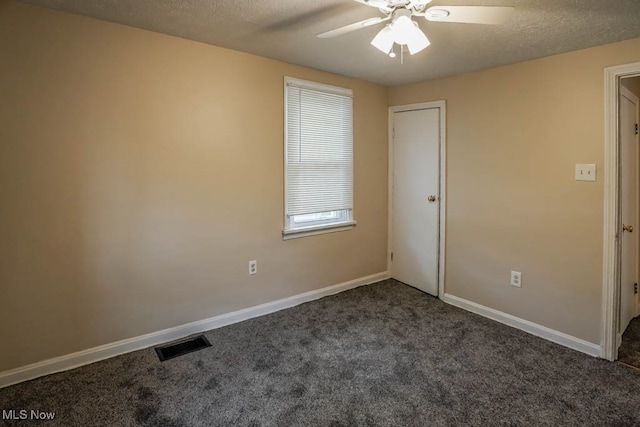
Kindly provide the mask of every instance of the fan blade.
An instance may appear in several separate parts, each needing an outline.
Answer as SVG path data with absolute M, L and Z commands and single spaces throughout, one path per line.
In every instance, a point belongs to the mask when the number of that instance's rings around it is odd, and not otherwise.
M 393 10 L 389 5 L 387 1 L 383 0 L 355 0 L 356 2 L 383 10 L 387 12 L 391 12 Z
M 439 22 L 469 23 L 478 24 L 484 24 L 497 25 L 504 24 L 513 14 L 515 10 L 513 7 L 479 6 L 436 6 L 428 9 L 424 14 L 425 18 L 430 21 Z
M 414 8 L 420 10 L 418 9 L 423 9 L 426 5 L 432 2 L 432 0 L 410 0 L 408 4 L 405 6 L 408 10 Z
M 316 35 L 321 38 L 331 38 L 345 34 L 362 28 L 381 23 L 390 19 L 390 17 L 381 17 L 377 18 L 372 18 L 348 25 L 332 30 Z

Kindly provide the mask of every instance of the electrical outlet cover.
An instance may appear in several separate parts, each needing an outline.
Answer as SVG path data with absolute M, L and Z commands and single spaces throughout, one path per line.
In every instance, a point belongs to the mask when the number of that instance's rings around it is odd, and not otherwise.
M 510 284 L 515 287 L 521 287 L 522 285 L 522 273 L 520 272 L 515 271 L 511 271 L 511 279 Z

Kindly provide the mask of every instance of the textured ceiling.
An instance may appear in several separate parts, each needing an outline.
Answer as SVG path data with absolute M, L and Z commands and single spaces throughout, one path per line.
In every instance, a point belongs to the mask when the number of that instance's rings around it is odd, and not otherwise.
M 28 3 L 88 16 L 246 52 L 391 86 L 474 71 L 623 40 L 640 36 L 640 0 L 434 0 L 431 5 L 476 5 L 515 6 L 515 14 L 507 24 L 499 26 L 429 22 L 418 18 L 421 27 L 432 42 L 431 46 L 414 56 L 405 55 L 404 64 L 381 53 L 369 44 L 382 25 L 365 28 L 333 39 L 318 39 L 316 34 L 361 20 L 382 15 L 377 9 L 348 0 L 63 0 L 22 0 Z

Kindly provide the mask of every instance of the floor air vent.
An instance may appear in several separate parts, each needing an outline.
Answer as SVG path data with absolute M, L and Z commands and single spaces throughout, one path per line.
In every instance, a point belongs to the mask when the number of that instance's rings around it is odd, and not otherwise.
M 156 347 L 155 350 L 161 362 L 164 361 L 211 346 L 211 345 L 204 335 L 200 335 L 195 337 L 183 340 L 167 345 L 160 347 Z

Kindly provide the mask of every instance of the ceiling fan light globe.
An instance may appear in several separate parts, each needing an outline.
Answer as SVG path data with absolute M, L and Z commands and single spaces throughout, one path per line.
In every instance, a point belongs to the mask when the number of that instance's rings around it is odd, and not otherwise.
M 413 55 L 423 50 L 430 45 L 430 42 L 425 34 L 419 29 L 417 29 L 417 32 L 415 32 L 413 37 L 406 43 L 408 47 L 410 54 Z
M 392 28 L 394 32 L 394 41 L 401 45 L 406 45 L 412 55 L 419 52 L 429 46 L 430 42 L 426 36 L 419 27 L 416 22 L 409 20 L 408 25 L 402 24 L 399 26 L 394 25 L 398 22 L 397 20 Z
M 399 44 L 407 44 L 407 42 L 412 36 L 414 29 L 413 21 L 409 17 L 405 16 L 399 16 L 390 26 L 393 31 L 394 41 Z
M 394 42 L 394 34 L 392 29 L 390 25 L 386 25 L 374 38 L 370 43 L 379 50 L 386 54 L 389 54 L 393 46 Z

